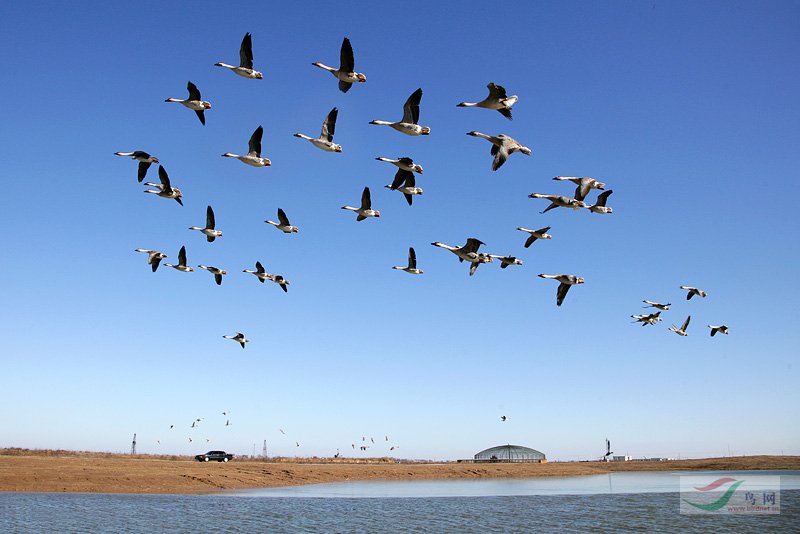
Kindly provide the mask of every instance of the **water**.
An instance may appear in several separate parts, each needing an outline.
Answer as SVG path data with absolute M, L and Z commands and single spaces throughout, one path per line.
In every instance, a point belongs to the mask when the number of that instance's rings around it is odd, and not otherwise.
M 206 496 L 91 494 L 0 493 L 0 533 L 165 532 L 176 533 L 245 532 L 292 533 L 303 532 L 451 532 L 464 533 L 507 532 L 671 532 L 704 533 L 714 531 L 737 532 L 779 532 L 796 533 L 800 531 L 800 488 L 800 479 L 796 474 L 781 485 L 781 515 L 683 516 L 679 514 L 679 494 L 666 487 L 677 478 L 666 473 L 659 477 L 640 477 L 645 473 L 604 475 L 606 492 L 601 492 L 598 477 L 578 477 L 593 480 L 586 483 L 587 493 L 577 494 L 575 478 L 522 480 L 435 481 L 421 485 L 417 482 L 384 483 L 394 494 L 423 489 L 429 494 L 476 492 L 493 488 L 501 493 L 481 496 L 419 497 L 387 497 L 368 494 L 369 498 L 346 496 L 338 486 L 349 486 L 365 496 L 368 489 L 382 494 L 387 488 L 372 483 L 330 484 L 305 487 L 307 495 L 333 492 L 337 496 L 265 496 L 254 492 Z M 555 491 L 560 486 L 567 494 L 535 493 L 504 495 L 508 491 Z M 632 493 L 617 493 L 616 489 L 637 489 L 651 490 Z M 614 493 L 608 493 L 608 480 Z M 269 495 L 280 495 L 276 489 Z

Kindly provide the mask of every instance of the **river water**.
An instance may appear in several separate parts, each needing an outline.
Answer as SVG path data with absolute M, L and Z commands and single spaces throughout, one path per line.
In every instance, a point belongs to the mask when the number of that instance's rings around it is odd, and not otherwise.
M 367 482 L 316 485 L 293 488 L 278 488 L 202 496 L 44 493 L 0 493 L 0 533 L 168 532 L 173 533 L 240 532 L 296 533 L 301 532 L 448 532 L 458 533 L 509 532 L 781 532 L 800 533 L 800 472 L 762 473 L 781 474 L 780 515 L 680 515 L 677 475 L 666 473 L 617 473 L 610 475 L 545 479 Z M 736 475 L 732 472 L 717 472 L 713 475 Z

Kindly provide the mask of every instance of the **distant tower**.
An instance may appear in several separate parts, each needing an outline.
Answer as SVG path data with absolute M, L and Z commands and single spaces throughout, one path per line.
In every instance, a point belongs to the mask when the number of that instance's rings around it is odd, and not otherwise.
M 267 447 L 266 440 L 264 440 L 263 443 L 262 453 L 262 457 L 265 458 L 267 457 Z
M 131 455 L 136 455 L 136 435 L 134 432 L 131 448 Z

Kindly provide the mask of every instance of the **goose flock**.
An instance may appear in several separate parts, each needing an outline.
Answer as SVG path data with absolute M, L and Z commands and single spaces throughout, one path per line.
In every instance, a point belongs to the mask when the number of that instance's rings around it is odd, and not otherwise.
M 559 176 L 551 180 L 569 182 L 575 186 L 573 195 L 531 193 L 528 198 L 549 200 L 550 204 L 540 213 L 546 213 L 556 208 L 586 209 L 591 213 L 611 215 L 614 208 L 607 206 L 612 190 L 606 190 L 606 184 L 592 177 Z M 144 182 L 149 188 L 143 192 L 175 201 L 183 207 L 183 192 L 172 184 L 166 169 L 158 158 L 142 150 L 114 152 L 116 156 L 129 157 L 138 163 L 137 180 L 141 183 L 145 178 L 151 165 L 157 163 L 160 183 Z M 473 276 L 481 264 L 497 262 L 501 269 L 523 265 L 523 261 L 513 254 L 501 255 L 478 250 L 485 242 L 470 236 L 463 246 L 452 246 L 435 240 L 431 245 L 451 251 L 460 261 L 469 263 L 469 275 Z M 423 175 L 423 167 L 408 156 L 396 157 L 376 156 L 376 160 L 394 165 L 397 169 L 394 180 L 384 188 L 402 193 L 408 205 L 413 207 L 413 198 L 423 194 L 423 189 L 416 184 L 416 175 Z M 416 88 L 404 103 L 402 118 L 396 122 L 374 119 L 368 124 L 386 126 L 409 136 L 429 136 L 432 128 L 420 124 L 420 109 L 423 93 L 422 88 Z M 355 58 L 351 42 L 346 36 L 341 43 L 339 68 L 314 61 L 313 66 L 330 72 L 338 81 L 339 90 L 346 94 L 354 84 L 367 82 L 367 75 L 355 71 Z M 505 134 L 491 135 L 474 130 L 466 133 L 470 136 L 481 138 L 491 143 L 492 171 L 498 171 L 515 151 L 531 157 L 534 150 Z M 520 100 L 517 95 L 508 96 L 506 88 L 492 82 L 487 85 L 489 95 L 479 102 L 459 102 L 456 107 L 474 107 L 497 111 L 508 120 L 512 120 L 512 107 Z M 333 141 L 339 110 L 334 106 L 324 119 L 319 137 L 314 137 L 301 133 L 292 134 L 324 152 L 342 153 L 342 146 Z M 248 32 L 243 37 L 240 48 L 238 66 L 217 61 L 214 66 L 227 69 L 244 79 L 261 80 L 265 75 L 254 68 L 252 35 Z M 271 167 L 271 159 L 262 156 L 263 127 L 259 125 L 250 136 L 247 154 L 223 153 L 223 157 L 237 159 L 250 167 Z M 168 98 L 164 102 L 178 103 L 194 111 L 203 126 L 206 122 L 205 111 L 212 109 L 211 102 L 203 100 L 198 86 L 189 80 L 187 84 L 188 97 L 184 99 Z M 584 277 L 567 273 L 549 274 L 541 273 L 537 277 L 559 281 L 556 293 L 556 305 L 561 306 L 572 286 L 585 283 Z M 373 207 L 369 186 L 363 188 L 359 207 L 346 205 L 340 209 L 356 213 L 358 222 L 371 218 L 380 218 L 381 212 Z M 289 280 L 282 275 L 267 273 L 260 261 L 256 261 L 255 270 L 245 269 L 241 272 L 253 274 L 261 283 L 269 280 L 288 293 Z M 217 229 L 213 207 L 207 205 L 205 227 L 193 226 L 189 228 L 206 236 L 207 242 L 212 243 L 224 233 Z M 551 225 L 535 230 L 517 226 L 518 231 L 529 234 L 523 245 L 526 249 L 538 240 L 552 240 Z M 643 325 L 653 325 L 662 320 L 660 314 L 670 307 L 651 301 L 644 301 L 651 307 L 658 308 L 659 312 L 630 316 Z M 298 233 L 298 227 L 291 224 L 283 209 L 277 208 L 277 221 L 264 220 L 285 234 Z M 416 275 L 424 274 L 418 266 L 414 247 L 409 247 L 407 266 L 394 266 L 393 269 Z M 147 253 L 147 262 L 155 274 L 166 253 L 138 247 L 135 251 Z M 195 270 L 187 261 L 186 246 L 181 246 L 177 264 L 163 264 L 186 274 Z M 221 285 L 228 272 L 220 267 L 197 265 L 212 274 L 217 285 Z M 239 342 L 243 349 L 249 341 L 242 332 L 222 337 Z M 680 286 L 688 292 L 687 298 L 707 296 L 704 291 L 688 286 Z M 673 326 L 671 330 L 685 337 L 689 322 L 688 317 L 681 328 Z M 728 334 L 726 325 L 710 326 L 712 336 L 717 333 Z M 593 204 L 586 199 L 593 190 L 601 191 Z
M 660 311 L 647 314 L 636 314 L 629 316 L 634 319 L 633 323 L 639 323 L 643 326 L 654 325 L 663 320 L 660 314 L 664 311 L 669 311 L 672 303 L 662 303 L 645 299 L 641 301 L 648 305 L 643 308 L 654 308 Z M 691 320 L 691 315 L 688 315 L 680 327 L 673 324 L 669 327 L 669 331 L 673 332 L 678 335 L 684 337 L 689 335 L 687 331 Z M 690 300 L 696 295 L 702 298 L 708 297 L 704 290 L 694 287 L 682 285 L 680 289 L 687 291 L 686 300 Z M 707 325 L 710 330 L 710 337 L 714 337 L 716 333 L 729 334 L 729 328 L 725 325 Z

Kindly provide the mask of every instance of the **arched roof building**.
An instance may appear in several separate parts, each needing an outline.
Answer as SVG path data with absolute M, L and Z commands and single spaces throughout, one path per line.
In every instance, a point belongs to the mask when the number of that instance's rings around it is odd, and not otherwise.
M 545 454 L 537 450 L 521 446 L 513 445 L 508 444 L 494 447 L 484 450 L 474 455 L 474 461 L 479 462 L 534 462 L 543 463 L 547 461 Z

